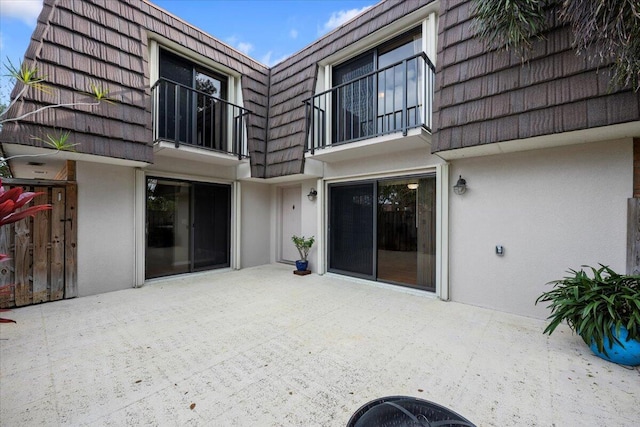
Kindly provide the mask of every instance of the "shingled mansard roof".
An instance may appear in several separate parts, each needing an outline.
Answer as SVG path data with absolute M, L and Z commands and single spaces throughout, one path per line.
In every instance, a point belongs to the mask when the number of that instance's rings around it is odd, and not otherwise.
M 240 74 L 244 107 L 252 112 L 248 118 L 248 145 L 253 177 L 267 178 L 302 173 L 304 169 L 305 111 L 303 101 L 314 95 L 319 63 L 344 48 L 436 0 L 388 0 L 379 3 L 352 20 L 270 69 L 145 0 L 46 0 L 25 56 L 26 63 L 35 63 L 54 89 L 51 94 L 30 91 L 10 114 L 19 114 L 46 104 L 87 101 L 85 93 L 94 84 L 105 87 L 116 103 L 98 106 L 52 109 L 17 123 L 5 123 L 0 142 L 41 146 L 42 142 L 31 137 L 62 130 L 72 130 L 70 143 L 77 143 L 78 152 L 153 163 L 151 120 L 150 76 L 148 52 L 149 39 L 157 35 L 175 42 Z M 464 147 L 640 120 L 640 95 L 628 90 L 608 91 L 608 73 L 582 56 L 576 56 L 571 46 L 570 31 L 549 15 L 551 26 L 544 40 L 536 42 L 530 63 L 523 67 L 519 59 L 504 52 L 489 51 L 472 37 L 469 0 L 440 0 L 440 7 L 432 152 L 439 152 Z
M 40 72 L 54 89 L 48 94 L 32 90 L 16 105 L 12 115 L 32 110 L 43 104 L 81 102 L 91 100 L 81 92 L 89 91 L 92 83 L 107 88 L 115 103 L 104 103 L 98 107 L 77 106 L 72 109 L 49 109 L 43 114 L 34 115 L 18 124 L 6 123 L 2 133 L 2 142 L 41 146 L 42 142 L 33 137 L 62 130 L 73 130 L 69 143 L 80 143 L 75 148 L 79 152 L 152 163 L 153 159 L 151 121 L 151 107 L 148 48 L 149 34 L 156 34 L 172 40 L 241 74 L 244 104 L 252 113 L 248 119 L 248 138 L 250 155 L 254 160 L 252 173 L 256 176 L 264 175 L 266 118 L 269 69 L 263 65 L 155 6 L 142 0 L 96 0 L 92 1 L 70 0 L 46 0 L 25 56 L 25 63 L 36 63 Z
M 305 129 L 305 111 L 303 100 L 313 97 L 317 75 L 318 63 L 336 52 L 365 37 L 381 29 L 392 22 L 433 2 L 435 0 L 413 0 L 409 1 L 389 0 L 378 4 L 319 40 L 273 67 L 271 75 L 268 144 L 267 165 L 267 178 L 303 172 L 304 165 Z
M 577 56 L 571 45 L 572 35 L 569 27 L 561 25 L 553 10 L 548 13 L 550 28 L 541 40 L 535 41 L 529 63 L 524 65 L 517 56 L 500 51 L 488 51 L 473 35 L 471 27 L 471 1 L 441 1 L 438 41 L 436 88 L 434 100 L 434 131 L 432 148 L 433 152 L 571 131 L 640 120 L 640 94 L 628 89 L 610 89 L 608 68 L 588 59 L 588 55 Z

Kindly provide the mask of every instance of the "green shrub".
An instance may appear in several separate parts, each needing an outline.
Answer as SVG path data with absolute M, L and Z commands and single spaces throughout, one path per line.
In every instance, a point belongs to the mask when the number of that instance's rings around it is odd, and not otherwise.
M 628 329 L 629 339 L 640 341 L 640 276 L 622 275 L 616 273 L 608 267 L 602 265 L 599 269 L 587 266 L 583 266 L 591 270 L 593 277 L 589 276 L 583 269 L 579 271 L 569 270 L 570 275 L 560 280 L 549 282 L 554 288 L 550 291 L 544 293 L 537 298 L 536 303 L 543 302 L 551 302 L 547 307 L 551 309 L 550 322 L 544 331 L 550 335 L 563 320 L 572 330 L 581 336 L 587 345 L 595 342 L 599 351 L 607 354 L 604 345 L 604 337 L 608 338 L 610 342 L 621 343 L 616 337 L 621 327 Z

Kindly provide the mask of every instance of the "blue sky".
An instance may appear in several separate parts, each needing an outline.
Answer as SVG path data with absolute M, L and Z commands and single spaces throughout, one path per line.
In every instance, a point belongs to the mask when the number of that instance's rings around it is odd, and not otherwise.
M 374 5 L 379 0 L 176 0 L 155 0 L 155 4 L 263 63 L 270 66 L 298 51 L 370 6 Z M 19 63 L 22 59 L 42 5 L 42 0 L 0 0 L 0 57 L 3 64 L 9 59 L 15 64 Z M 0 78 L 0 102 L 6 103 L 11 89 L 6 77 Z M 7 74 L 3 66 L 2 75 Z

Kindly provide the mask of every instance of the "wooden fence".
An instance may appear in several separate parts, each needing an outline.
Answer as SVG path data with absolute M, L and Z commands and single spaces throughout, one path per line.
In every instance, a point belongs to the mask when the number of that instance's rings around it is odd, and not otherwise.
M 10 259 L 0 262 L 0 286 L 11 285 L 11 291 L 0 297 L 0 308 L 17 307 L 77 296 L 77 186 L 75 182 L 65 181 L 44 181 L 17 179 L 2 179 L 5 187 L 21 186 L 27 191 L 42 192 L 28 206 L 50 203 L 53 209 L 36 213 L 35 217 L 29 217 L 12 224 L 0 227 L 0 252 L 9 255 Z

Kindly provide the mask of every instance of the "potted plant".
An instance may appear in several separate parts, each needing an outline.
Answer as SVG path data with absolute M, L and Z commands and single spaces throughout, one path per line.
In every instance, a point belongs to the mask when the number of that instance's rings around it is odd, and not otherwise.
M 606 266 L 601 265 L 599 269 L 593 267 L 585 266 L 591 270 L 593 277 L 589 276 L 583 269 L 579 271 L 569 270 L 569 275 L 560 280 L 549 282 L 554 288 L 538 297 L 536 302 L 550 302 L 548 306 L 551 310 L 550 322 L 543 333 L 551 334 L 561 322 L 565 321 L 571 329 L 579 335 L 597 356 L 616 363 L 633 366 L 640 365 L 640 276 L 618 274 Z
M 293 235 L 292 240 L 298 251 L 300 255 L 300 259 L 296 261 L 296 267 L 297 271 L 306 271 L 308 266 L 308 254 L 315 240 L 313 235 L 309 238 L 305 238 L 305 236 L 300 236 Z

